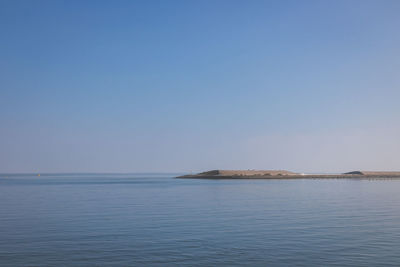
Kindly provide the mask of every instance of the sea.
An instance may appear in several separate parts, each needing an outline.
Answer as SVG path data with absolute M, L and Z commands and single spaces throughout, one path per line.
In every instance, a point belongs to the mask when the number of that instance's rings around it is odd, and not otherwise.
M 400 266 L 400 180 L 394 179 L 371 180 L 341 179 L 253 180 L 230 180 L 176 179 L 177 174 L 154 173 L 136 174 L 22 174 L 0 174 L 0 266 L 240 266 Z

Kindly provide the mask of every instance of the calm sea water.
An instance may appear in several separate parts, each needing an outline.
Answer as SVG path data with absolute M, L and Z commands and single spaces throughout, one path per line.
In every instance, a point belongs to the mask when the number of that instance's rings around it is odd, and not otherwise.
M 174 179 L 172 174 L 61 174 L 37 177 L 32 175 L 0 175 L 0 266 L 6 266 L 400 266 L 400 180 L 188 180 Z

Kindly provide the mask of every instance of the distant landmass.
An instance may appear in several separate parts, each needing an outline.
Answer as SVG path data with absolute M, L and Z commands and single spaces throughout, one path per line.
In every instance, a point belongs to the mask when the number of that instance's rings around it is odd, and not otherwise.
M 335 179 L 342 178 L 354 178 L 358 179 L 363 178 L 400 178 L 400 172 L 386 171 L 353 171 L 344 173 L 336 174 L 313 174 L 297 173 L 284 170 L 213 170 L 209 171 L 203 172 L 196 174 L 190 174 L 176 177 L 179 178 L 187 178 L 220 179 L 295 179 L 316 178 L 320 179 L 325 178 Z

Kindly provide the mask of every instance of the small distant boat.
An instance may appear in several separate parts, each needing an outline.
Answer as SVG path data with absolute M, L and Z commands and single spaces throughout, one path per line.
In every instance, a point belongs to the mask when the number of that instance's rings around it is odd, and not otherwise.
M 37 176 L 40 176 L 40 174 L 37 174 Z

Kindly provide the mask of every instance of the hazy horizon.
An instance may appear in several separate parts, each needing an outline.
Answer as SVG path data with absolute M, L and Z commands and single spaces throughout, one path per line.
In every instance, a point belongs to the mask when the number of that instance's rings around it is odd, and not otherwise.
M 0 1 L 0 32 L 3 37 L 0 50 L 0 173 L 90 173 L 197 172 L 213 169 L 282 169 L 300 172 L 341 172 L 357 170 L 400 170 L 400 125 L 400 76 L 398 72 L 400 64 L 400 1 L 110 1 Z

